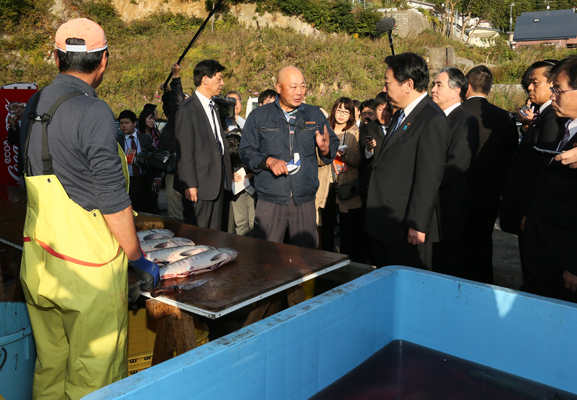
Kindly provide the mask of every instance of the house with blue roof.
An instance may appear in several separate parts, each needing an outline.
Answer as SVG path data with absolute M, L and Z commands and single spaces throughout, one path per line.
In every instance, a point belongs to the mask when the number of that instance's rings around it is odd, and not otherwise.
M 517 18 L 514 32 L 512 45 L 516 48 L 521 46 L 542 45 L 553 45 L 562 48 L 577 48 L 577 8 L 563 10 L 553 10 L 534 12 L 527 12 L 523 13 Z

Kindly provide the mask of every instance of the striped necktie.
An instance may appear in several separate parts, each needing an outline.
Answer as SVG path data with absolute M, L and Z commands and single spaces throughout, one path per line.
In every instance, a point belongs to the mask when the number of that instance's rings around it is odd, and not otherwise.
M 215 104 L 211 99 L 209 102 L 209 106 L 211 110 L 212 119 L 213 123 L 213 131 L 216 143 L 217 143 L 218 149 L 221 156 L 222 158 L 223 154 L 223 150 L 222 145 L 217 135 L 218 134 L 218 130 L 216 122 L 215 109 Z

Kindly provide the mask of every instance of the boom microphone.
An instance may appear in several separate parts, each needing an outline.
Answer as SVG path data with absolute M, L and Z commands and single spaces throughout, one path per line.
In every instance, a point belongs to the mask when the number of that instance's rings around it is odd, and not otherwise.
M 388 17 L 377 22 L 376 26 L 376 30 L 377 36 L 380 36 L 382 33 L 387 32 L 392 55 L 395 56 L 395 52 L 394 50 L 393 43 L 392 30 L 396 27 L 394 18 Z
M 376 27 L 376 31 L 377 35 L 381 35 L 383 33 L 391 31 L 395 26 L 395 22 L 394 18 L 388 17 L 377 22 Z

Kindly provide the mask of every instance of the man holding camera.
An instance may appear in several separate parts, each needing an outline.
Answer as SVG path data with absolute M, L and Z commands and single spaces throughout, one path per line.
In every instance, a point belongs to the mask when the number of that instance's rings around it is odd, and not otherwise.
M 224 84 L 222 71 L 226 68 L 214 60 L 203 60 L 195 66 L 193 73 L 194 83 L 198 90 L 181 104 L 176 115 L 175 132 L 177 143 L 177 171 L 175 175 L 174 189 L 183 194 L 183 214 L 185 223 L 211 229 L 221 230 L 224 193 L 232 188 L 232 170 L 228 146 L 225 139 L 217 106 L 211 97 L 219 95 Z

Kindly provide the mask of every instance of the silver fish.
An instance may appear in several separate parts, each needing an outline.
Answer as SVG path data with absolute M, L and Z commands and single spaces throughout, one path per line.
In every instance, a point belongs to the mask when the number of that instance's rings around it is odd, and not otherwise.
M 184 258 L 192 256 L 205 251 L 216 249 L 212 246 L 200 245 L 190 245 L 188 246 L 183 246 L 175 247 L 152 251 L 147 254 L 146 258 L 151 261 L 155 263 L 169 263 L 178 261 Z
M 174 262 L 160 268 L 160 280 L 199 274 L 200 273 L 212 271 L 229 262 L 235 260 L 238 254 L 236 250 L 228 248 L 220 248 L 213 250 L 209 250 L 193 256 L 185 258 L 179 261 Z
M 176 238 L 168 238 L 152 240 L 144 241 L 141 242 L 141 248 L 145 253 L 156 250 L 167 248 L 182 246 L 191 245 L 196 244 L 192 240 L 185 238 L 174 237 Z
M 169 230 L 165 229 L 151 229 L 137 232 L 138 237 L 141 242 L 144 241 L 160 239 L 165 238 L 170 238 L 175 236 L 175 233 Z

